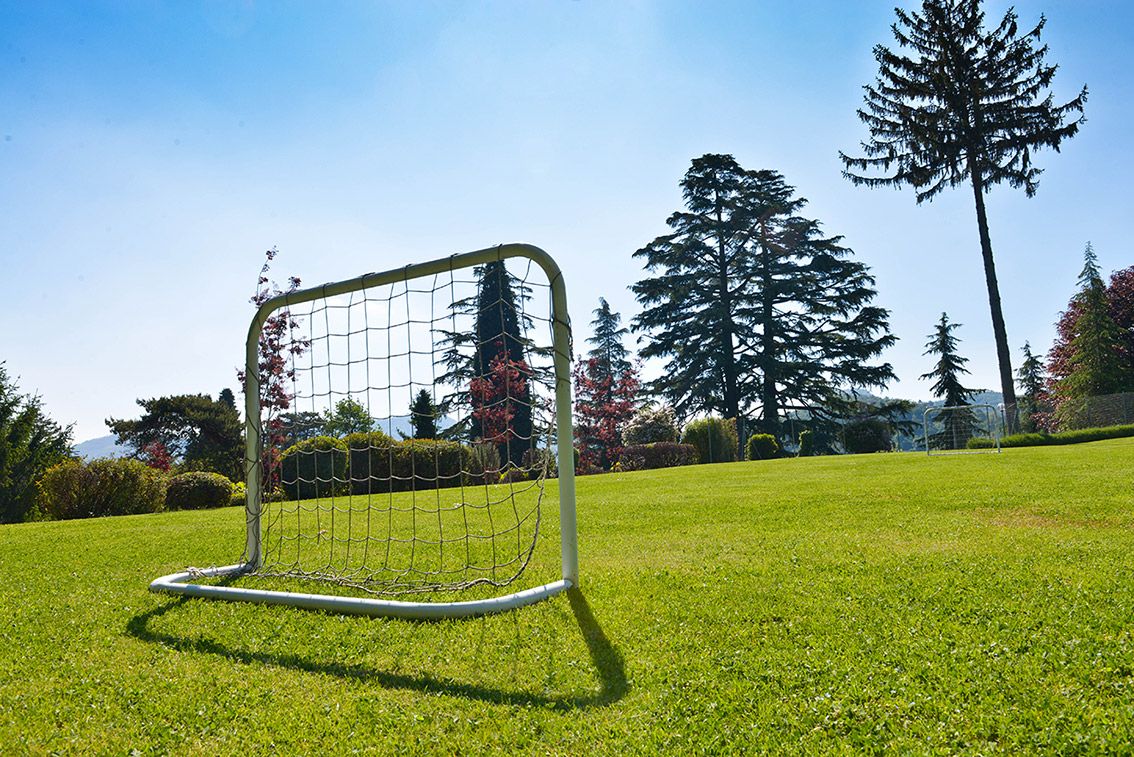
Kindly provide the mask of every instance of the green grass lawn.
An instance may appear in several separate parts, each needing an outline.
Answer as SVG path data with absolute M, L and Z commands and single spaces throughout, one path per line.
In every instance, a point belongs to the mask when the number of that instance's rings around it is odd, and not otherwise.
M 1073 446 L 1013 449 L 998 454 L 945 457 L 903 454 L 777 460 L 581 478 L 578 487 L 582 591 L 501 616 L 432 623 L 336 616 L 286 608 L 181 599 L 147 593 L 149 580 L 184 566 L 233 563 L 243 550 L 243 513 L 237 508 L 0 527 L 0 753 L 141 753 L 382 752 L 608 753 L 892 750 L 921 752 L 1126 751 L 1134 739 L 1134 439 Z M 524 581 L 556 578 L 558 547 L 554 534 L 540 543 Z M 543 514 L 554 522 L 555 490 L 550 486 Z

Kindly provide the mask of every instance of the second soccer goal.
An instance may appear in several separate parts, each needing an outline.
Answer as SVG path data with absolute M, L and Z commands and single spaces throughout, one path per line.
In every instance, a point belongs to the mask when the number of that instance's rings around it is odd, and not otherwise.
M 279 295 L 261 304 L 248 332 L 245 367 L 246 485 L 244 555 L 235 564 L 183 570 L 153 581 L 151 590 L 217 599 L 282 604 L 347 613 L 425 618 L 461 617 L 511 609 L 552 596 L 578 584 L 570 377 L 571 339 L 564 282 L 558 266 L 548 254 L 532 245 L 510 244 Z M 524 573 L 550 549 L 558 549 L 557 575 L 532 582 Z M 554 479 L 558 506 L 550 507 L 545 493 Z

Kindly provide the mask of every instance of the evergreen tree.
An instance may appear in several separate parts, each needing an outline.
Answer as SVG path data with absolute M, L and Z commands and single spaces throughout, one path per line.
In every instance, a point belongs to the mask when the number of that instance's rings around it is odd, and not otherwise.
M 8 377 L 4 364 L 0 362 L 0 523 L 22 522 L 33 509 L 36 491 L 35 482 L 44 471 L 71 456 L 72 428 L 61 426 L 46 415 L 39 397 L 20 394 L 18 385 Z
M 656 274 L 631 286 L 643 308 L 632 325 L 647 338 L 641 356 L 667 358 L 665 375 L 650 383 L 650 391 L 667 399 L 682 416 L 700 412 L 737 419 L 738 439 L 747 439 L 746 419 L 758 409 L 760 429 L 782 438 L 781 423 L 786 411 L 807 411 L 817 424 L 830 423 L 847 406 L 845 388 L 885 385 L 894 376 L 889 364 L 873 365 L 868 362 L 896 340 L 888 331 L 887 310 L 869 305 L 875 295 L 867 266 L 849 259 L 853 251 L 839 245 L 840 237 L 823 237 L 818 222 L 797 215 L 806 202 L 774 171 L 745 171 L 729 155 L 706 155 L 695 160 L 681 183 L 687 210 L 674 213 L 667 222 L 674 232 L 656 239 L 634 255 L 645 259 L 647 272 Z
M 936 355 L 938 359 L 933 369 L 919 378 L 934 380 L 931 390 L 934 396 L 943 399 L 946 409 L 937 416 L 943 427 L 941 431 L 930 434 L 931 445 L 951 449 L 964 448 L 970 438 L 978 434 L 975 415 L 967 407 L 976 390 L 965 388 L 960 382 L 960 376 L 970 372 L 964 367 L 969 360 L 959 355 L 957 351 L 959 340 L 952 333 L 962 324 L 950 323 L 947 314 L 943 312 L 934 333 L 930 335 L 923 355 Z
M 1023 349 L 1023 360 L 1017 372 L 1017 382 L 1021 391 L 1018 397 L 1018 416 L 1020 420 L 1021 430 L 1025 432 L 1034 432 L 1039 426 L 1037 416 L 1040 412 L 1044 397 L 1044 389 L 1046 381 L 1046 376 L 1043 364 L 1039 357 L 1032 353 L 1029 342 L 1025 342 Z
M 1103 281 L 1092 246 L 1088 242 L 1084 255 L 1084 265 L 1078 280 L 1080 288 L 1074 299 L 1076 313 L 1072 326 L 1065 374 L 1059 377 L 1055 387 L 1057 404 L 1061 405 L 1065 400 L 1082 398 L 1128 391 L 1133 383 L 1128 359 L 1125 353 L 1124 334 L 1111 316 L 1106 286 Z
M 527 352 L 532 348 L 524 333 L 532 326 L 530 320 L 523 312 L 522 304 L 529 296 L 529 289 L 507 270 L 504 261 L 493 261 L 474 269 L 478 293 L 450 305 L 455 313 L 474 316 L 472 332 L 441 330 L 444 353 L 439 361 L 446 372 L 437 380 L 457 390 L 442 398 L 438 406 L 439 414 L 466 417 L 446 430 L 445 436 L 472 440 L 490 440 L 497 444 L 501 459 L 521 467 L 524 451 L 534 446 L 530 379 L 536 378 L 527 361 Z
M 899 10 L 892 31 L 899 48 L 911 54 L 896 53 L 880 44 L 873 50 L 880 69 L 875 85 L 866 86 L 865 107 L 857 112 L 871 132 L 871 141 L 861 144 L 866 157 L 852 158 L 840 152 L 848 180 L 869 187 L 909 184 L 915 188 L 918 203 L 930 199 L 945 188 L 967 183 L 972 187 L 1004 403 L 1015 404 L 1012 368 L 985 207 L 985 194 L 991 186 L 1003 182 L 1024 190 L 1029 197 L 1035 193 L 1041 171 L 1032 164 L 1032 152 L 1045 146 L 1056 150 L 1080 128 L 1087 87 L 1069 102 L 1057 106 L 1048 92 L 1057 67 L 1045 64 L 1046 46 L 1037 46 L 1045 23 L 1043 16 L 1034 28 L 1020 36 L 1015 12 L 1010 8 L 996 28 L 986 30 L 980 0 L 923 0 L 920 12 Z M 860 173 L 878 170 L 882 175 Z
M 136 400 L 143 412 L 139 419 L 109 419 L 105 422 L 117 438 L 117 443 L 131 447 L 138 458 L 146 457 L 146 449 L 155 443 L 160 445 L 190 470 L 205 470 L 219 473 L 233 480 L 242 480 L 244 448 L 242 430 L 239 414 L 230 404 L 203 394 L 171 396 Z
M 600 358 L 593 357 L 576 363 L 574 371 L 575 401 L 575 437 L 580 453 L 580 461 L 584 466 L 591 465 L 607 470 L 618 460 L 623 444 L 622 431 L 635 412 L 640 388 L 636 370 L 628 364 L 626 369 L 612 376 L 604 366 Z
M 420 439 L 438 439 L 438 430 L 437 426 L 438 412 L 430 394 L 427 390 L 421 389 L 410 406 L 410 423 L 413 430 L 413 438 Z
M 591 323 L 593 334 L 586 342 L 594 346 L 588 354 L 589 358 L 596 360 L 596 377 L 618 377 L 633 367 L 628 359 L 629 353 L 623 343 L 623 337 L 629 333 L 629 329 L 621 326 L 621 317 L 619 313 L 613 312 L 605 298 L 599 297 L 599 307 L 593 311 L 594 319 Z

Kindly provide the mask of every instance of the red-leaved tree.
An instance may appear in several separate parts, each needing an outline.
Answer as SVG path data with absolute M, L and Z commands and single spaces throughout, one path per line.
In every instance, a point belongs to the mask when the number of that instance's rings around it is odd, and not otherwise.
M 605 369 L 600 358 L 591 358 L 575 364 L 574 379 L 576 397 L 575 408 L 575 438 L 580 450 L 580 468 L 597 467 L 607 471 L 618 459 L 622 448 L 622 429 L 635 412 L 641 385 L 635 368 L 630 367 L 615 375 Z
M 527 387 L 532 371 L 526 361 L 510 359 L 508 349 L 503 349 L 490 360 L 487 374 L 471 379 L 469 389 L 473 415 L 482 430 L 481 441 L 493 444 L 499 448 L 501 460 L 511 460 L 510 448 L 518 444 L 530 446 L 532 441 L 517 434 L 513 423 L 523 402 L 522 398 L 528 397 Z
M 302 338 L 299 333 L 300 325 L 287 308 L 277 310 L 266 319 L 260 333 L 258 349 L 259 401 L 261 411 L 261 447 L 262 487 L 265 492 L 273 491 L 280 486 L 280 458 L 286 435 L 282 414 L 289 410 L 294 397 L 291 388 L 295 378 L 294 359 L 303 355 L 310 346 L 310 340 Z M 261 268 L 255 293 L 250 302 L 258 308 L 274 296 L 297 291 L 302 281 L 297 277 L 289 277 L 287 290 L 281 290 L 269 277 L 270 265 L 278 253 L 276 247 L 265 252 L 266 260 Z M 243 389 L 247 391 L 245 370 L 240 370 L 237 375 Z
M 173 457 L 163 443 L 159 441 L 152 441 L 144 446 L 140 451 L 139 457 L 148 467 L 165 472 L 169 472 L 173 464 Z

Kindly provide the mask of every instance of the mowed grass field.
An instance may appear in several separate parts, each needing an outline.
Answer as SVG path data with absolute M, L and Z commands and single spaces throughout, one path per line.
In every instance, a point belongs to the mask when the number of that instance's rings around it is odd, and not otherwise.
M 147 593 L 149 580 L 185 566 L 233 563 L 242 551 L 243 513 L 234 509 L 0 527 L 0 753 L 26 753 L 426 753 L 670 753 L 898 751 L 992 753 L 1129 751 L 1134 736 L 1134 439 L 946 458 L 903 454 L 776 460 L 580 478 L 578 492 L 582 591 L 501 616 L 433 623 L 346 617 L 292 609 L 181 599 Z M 553 530 L 538 546 L 526 582 L 555 577 L 559 546 Z M 545 501 L 545 520 L 555 521 L 555 485 Z

